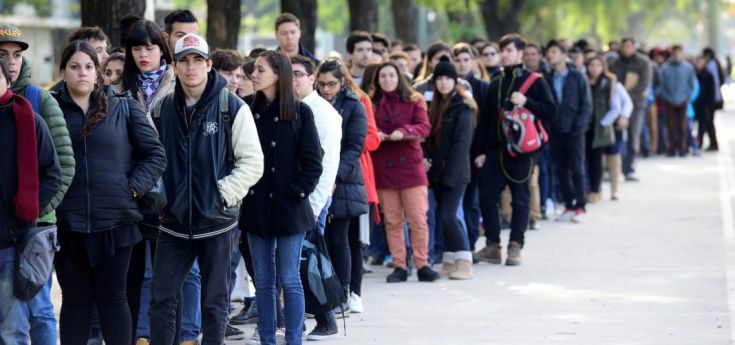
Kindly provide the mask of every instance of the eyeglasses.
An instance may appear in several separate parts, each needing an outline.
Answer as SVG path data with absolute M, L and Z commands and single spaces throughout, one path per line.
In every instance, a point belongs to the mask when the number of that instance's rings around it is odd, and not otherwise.
M 333 88 L 342 83 L 339 81 L 322 82 L 320 81 L 321 82 L 317 82 L 317 86 L 321 89 L 322 88 Z
M 489 53 L 484 53 L 483 56 L 488 56 L 486 57 L 493 56 L 497 55 L 497 52 L 487 52 Z
M 298 78 L 300 78 L 305 77 L 310 75 L 308 73 L 296 70 L 294 70 L 293 73 L 293 77 Z

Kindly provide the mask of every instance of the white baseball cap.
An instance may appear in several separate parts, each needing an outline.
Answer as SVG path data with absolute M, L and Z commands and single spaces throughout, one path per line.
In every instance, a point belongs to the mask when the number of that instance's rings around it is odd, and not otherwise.
M 189 54 L 197 54 L 209 60 L 209 53 L 210 53 L 208 44 L 204 38 L 193 33 L 189 33 L 179 39 L 175 44 L 174 51 L 175 59 L 178 60 L 184 57 Z

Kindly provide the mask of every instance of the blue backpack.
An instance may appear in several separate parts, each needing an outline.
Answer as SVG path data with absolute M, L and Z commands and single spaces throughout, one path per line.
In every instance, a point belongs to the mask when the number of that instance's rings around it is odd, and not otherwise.
M 25 89 L 25 91 L 23 96 L 30 102 L 35 113 L 41 114 L 40 99 L 41 90 L 38 86 L 32 85 L 28 85 Z

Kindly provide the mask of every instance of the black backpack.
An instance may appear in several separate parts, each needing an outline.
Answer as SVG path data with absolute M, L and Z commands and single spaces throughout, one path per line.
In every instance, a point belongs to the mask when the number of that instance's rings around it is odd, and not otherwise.
M 300 273 L 305 297 L 305 312 L 314 315 L 323 314 L 341 306 L 346 301 L 346 297 L 340 281 L 335 272 L 332 265 L 323 236 L 317 230 L 313 230 L 306 233 L 302 248 L 301 257 Z

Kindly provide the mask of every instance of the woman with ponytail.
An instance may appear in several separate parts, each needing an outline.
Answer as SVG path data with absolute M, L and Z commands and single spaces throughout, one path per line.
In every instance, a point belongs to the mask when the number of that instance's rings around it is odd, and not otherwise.
M 55 96 L 63 112 L 72 141 L 76 166 L 75 176 L 65 198 L 57 210 L 60 250 L 55 259 L 55 267 L 62 293 L 62 302 L 60 318 L 60 339 L 62 344 L 86 344 L 89 336 L 93 303 L 97 309 L 105 343 L 111 345 L 131 345 L 132 323 L 126 295 L 126 279 L 132 246 L 142 239 L 137 223 L 143 220 L 136 199 L 151 189 L 162 174 L 166 163 L 164 151 L 142 107 L 129 96 L 113 94 L 103 83 L 99 62 L 91 45 L 85 41 L 75 41 L 68 44 L 62 54 L 60 69 L 64 79 L 63 88 Z

